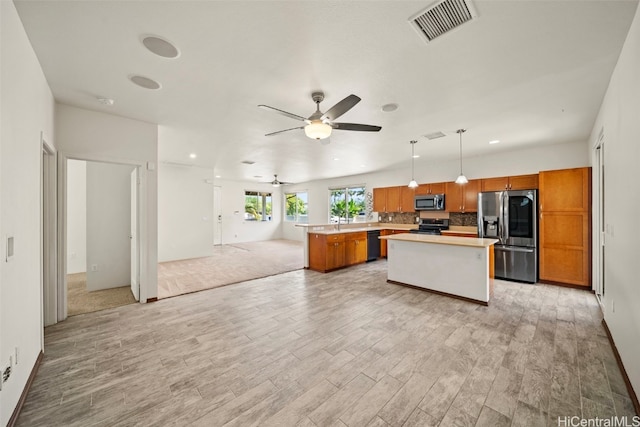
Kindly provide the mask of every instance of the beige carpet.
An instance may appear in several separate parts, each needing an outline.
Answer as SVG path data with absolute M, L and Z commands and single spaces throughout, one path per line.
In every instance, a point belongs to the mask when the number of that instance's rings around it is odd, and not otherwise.
M 136 301 L 132 293 L 129 285 L 122 287 L 96 291 L 88 292 L 86 288 L 86 273 L 67 274 L 67 302 L 68 316 L 72 316 L 106 309 L 136 303 Z
M 304 268 L 302 242 L 287 240 L 270 240 L 265 241 L 214 246 L 214 256 L 184 260 L 164 262 L 158 265 L 158 298 L 165 298 L 273 275 Z

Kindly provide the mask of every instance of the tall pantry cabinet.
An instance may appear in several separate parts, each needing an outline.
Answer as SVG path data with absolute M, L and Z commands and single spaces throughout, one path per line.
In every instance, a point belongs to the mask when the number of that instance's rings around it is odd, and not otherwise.
M 539 213 L 540 281 L 562 283 L 585 287 L 591 287 L 591 217 L 590 213 L 591 199 L 591 167 L 578 168 L 539 172 Z

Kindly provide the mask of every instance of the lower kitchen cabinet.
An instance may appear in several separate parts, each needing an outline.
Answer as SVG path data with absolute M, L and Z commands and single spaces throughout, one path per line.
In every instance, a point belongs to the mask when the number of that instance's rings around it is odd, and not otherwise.
M 312 233 L 309 234 L 309 268 L 316 271 L 326 272 L 347 266 L 356 264 L 366 262 L 367 258 L 367 232 L 347 232 L 345 233 L 330 234 Z
M 327 234 L 311 233 L 309 237 L 309 268 L 316 271 L 325 272 L 346 266 L 345 265 L 345 234 Z
M 367 232 L 354 232 L 345 234 L 345 265 L 351 265 L 366 262 L 367 258 Z

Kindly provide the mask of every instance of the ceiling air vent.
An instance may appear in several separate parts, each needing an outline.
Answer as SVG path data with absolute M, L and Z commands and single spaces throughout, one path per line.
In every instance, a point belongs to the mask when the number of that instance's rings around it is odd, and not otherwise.
M 255 163 L 255 161 L 245 160 L 244 160 L 240 162 L 243 164 L 250 165 L 256 164 Z
M 438 2 L 411 18 L 410 22 L 423 37 L 429 42 L 446 33 L 477 17 L 477 13 L 469 0 L 444 0 Z
M 432 140 L 446 136 L 443 132 L 439 131 L 435 132 L 423 135 L 429 140 Z

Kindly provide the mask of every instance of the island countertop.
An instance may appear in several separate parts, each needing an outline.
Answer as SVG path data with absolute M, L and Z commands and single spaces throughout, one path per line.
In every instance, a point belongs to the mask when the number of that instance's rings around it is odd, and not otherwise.
M 498 239 L 475 238 L 439 235 L 417 234 L 407 233 L 409 234 L 398 234 L 378 237 L 381 239 L 413 242 L 462 246 L 477 247 L 481 248 L 484 247 L 488 247 L 497 243 Z

